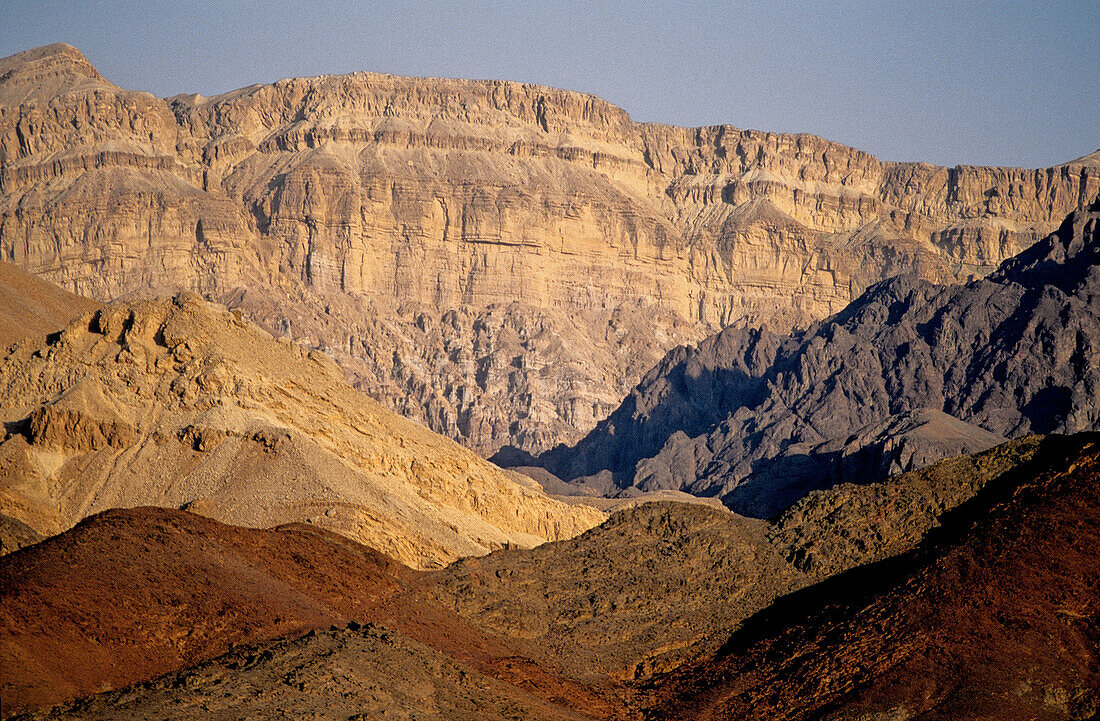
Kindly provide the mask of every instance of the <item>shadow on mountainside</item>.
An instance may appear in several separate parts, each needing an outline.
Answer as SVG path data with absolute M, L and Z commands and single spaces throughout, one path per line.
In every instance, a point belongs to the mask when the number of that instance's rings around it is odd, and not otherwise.
M 740 652 L 765 639 L 776 637 L 793 626 L 811 619 L 822 626 L 843 618 L 872 599 L 897 587 L 898 581 L 923 566 L 946 549 L 963 541 L 976 523 L 989 517 L 991 510 L 1011 499 L 1022 485 L 1042 474 L 1062 471 L 1073 466 L 1073 460 L 1086 445 L 1100 442 L 1100 433 L 1084 433 L 1073 436 L 1048 436 L 1042 440 L 1040 449 L 1031 459 L 990 481 L 974 497 L 943 513 L 936 527 L 932 528 L 915 548 L 899 555 L 844 571 L 819 583 L 784 596 L 748 619 L 732 634 L 715 656 L 719 658 Z

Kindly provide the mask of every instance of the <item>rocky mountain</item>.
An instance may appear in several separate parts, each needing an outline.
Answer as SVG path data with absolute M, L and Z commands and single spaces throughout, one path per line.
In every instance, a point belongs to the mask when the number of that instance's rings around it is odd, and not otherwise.
M 1030 433 L 1073 432 L 1100 427 L 1100 205 L 1071 214 L 1055 232 L 985 277 L 965 284 L 938 285 L 909 273 L 875 285 L 840 313 L 787 336 L 740 326 L 731 326 L 695 347 L 674 350 L 643 379 L 622 405 L 576 446 L 545 453 L 538 462 L 559 476 L 602 490 L 673 488 L 719 498 L 739 512 L 767 518 L 808 490 L 846 481 L 865 482 L 951 455 L 991 447 L 1002 438 Z
M 1100 558 L 1100 450 L 1094 433 L 1086 443 L 1065 450 L 1068 460 L 979 495 L 944 518 L 941 528 L 911 552 L 851 572 L 777 604 L 733 633 L 718 653 L 655 684 L 650 719 L 742 718 L 778 720 L 841 719 L 1093 719 L 1100 710 L 1100 613 Z
M 261 528 L 298 521 L 315 524 L 372 546 L 410 565 L 425 568 L 508 545 L 528 546 L 578 534 L 605 518 L 593 508 L 566 505 L 545 496 L 533 481 L 507 474 L 455 443 L 393 413 L 350 387 L 333 361 L 323 353 L 305 350 L 191 294 L 170 299 L 113 304 L 80 318 L 46 339 L 28 338 L 9 347 L 0 361 L 0 418 L 5 424 L 0 446 L 0 513 L 43 535 L 53 535 L 104 509 L 145 505 L 189 509 L 217 520 Z
M 981 276 L 1053 230 L 1067 213 L 1085 206 L 1100 192 L 1100 159 L 1094 155 L 1048 169 L 975 168 L 887 162 L 814 136 L 774 134 L 723 126 L 690 129 L 634 122 L 620 109 L 590 95 L 510 82 L 403 78 L 369 73 L 287 80 L 212 97 L 189 95 L 163 99 L 113 86 L 73 47 L 53 44 L 0 60 L 0 258 L 98 301 L 156 290 L 188 289 L 238 309 L 269 330 L 332 353 L 361 388 L 383 403 L 487 455 L 508 444 L 529 453 L 576 440 L 611 411 L 665 351 L 734 323 L 767 324 L 781 334 L 838 311 L 876 281 L 910 271 L 939 282 Z
M 914 552 L 924 559 L 958 546 L 960 517 L 1012 544 L 1012 524 L 989 525 L 986 511 L 1036 492 L 1045 504 L 1044 472 L 1095 484 L 1096 435 L 1021 439 L 976 455 L 954 458 L 877 484 L 840 486 L 811 494 L 770 524 L 701 505 L 654 503 L 625 509 L 582 536 L 529 549 L 504 549 L 436 571 L 414 572 L 335 534 L 301 524 L 271 531 L 232 528 L 182 511 L 148 508 L 105 512 L 56 537 L 0 559 L 0 675 L 6 711 L 35 708 L 107 685 L 118 688 L 36 717 L 92 718 L 180 718 L 193 714 L 274 718 L 286 713 L 345 717 L 386 713 L 413 718 L 521 718 L 629 718 L 663 698 L 673 710 L 694 702 L 686 669 L 709 669 L 728 655 L 731 633 L 741 639 L 800 599 L 826 599 L 862 566 L 889 588 L 902 575 L 881 573 Z M 1029 695 L 1076 693 L 1059 679 L 1078 668 L 1078 660 L 1058 652 L 1043 677 L 1032 678 Z M 1060 524 L 1082 523 L 1080 551 L 1096 563 L 1089 511 L 1056 506 Z M 1050 596 L 1079 588 L 1058 571 L 1046 579 Z M 948 648 L 961 659 L 982 644 Z M 173 557 L 180 574 L 162 572 Z M 1050 566 L 1033 564 L 1032 577 Z

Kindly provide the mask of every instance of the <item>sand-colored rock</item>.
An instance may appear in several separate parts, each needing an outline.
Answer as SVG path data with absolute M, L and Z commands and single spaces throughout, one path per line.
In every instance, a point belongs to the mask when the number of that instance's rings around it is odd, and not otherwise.
M 101 299 L 153 289 L 190 289 L 245 310 L 267 329 L 328 349 L 373 397 L 486 454 L 508 444 L 531 452 L 578 439 L 669 349 L 736 321 L 773 324 L 781 332 L 838 311 L 871 283 L 912 268 L 938 282 L 981 275 L 1042 236 L 1100 192 L 1100 165 L 1093 156 L 1045 170 L 951 167 L 889 162 L 813 136 L 772 134 L 721 126 L 691 129 L 634 123 L 624 111 L 590 95 L 510 82 L 403 78 L 369 73 L 287 80 L 208 98 L 192 95 L 163 100 L 111 86 L 74 48 L 58 44 L 0 60 L 0 256 L 78 293 Z M 474 327 L 487 314 L 511 314 L 547 342 L 483 342 Z M 431 328 L 447 323 L 451 313 L 471 320 L 465 329 L 445 334 L 423 328 L 424 313 Z
M 36 337 L 42 340 L 47 335 L 59 330 L 77 317 L 95 309 L 99 305 L 88 299 L 69 293 L 50 283 L 28 274 L 10 264 L 0 261 L 0 349 L 24 338 Z
M 46 535 L 63 531 L 84 517 L 109 508 L 148 505 L 189 509 L 218 520 L 255 528 L 297 521 L 313 523 L 376 548 L 408 564 L 425 568 L 508 545 L 529 546 L 579 533 L 603 519 L 596 509 L 561 504 L 545 496 L 533 482 L 525 487 L 459 445 L 389 411 L 347 385 L 342 373 L 328 356 L 274 337 L 231 312 L 190 295 L 164 300 L 115 304 L 78 319 L 43 346 L 29 339 L 14 345 L 0 363 L 0 415 L 7 429 L 0 450 L 0 511 Z

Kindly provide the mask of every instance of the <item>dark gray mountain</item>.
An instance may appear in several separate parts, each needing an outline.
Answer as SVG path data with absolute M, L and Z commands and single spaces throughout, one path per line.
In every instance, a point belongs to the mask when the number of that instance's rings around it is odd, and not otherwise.
M 729 327 L 694 348 L 675 348 L 643 380 L 616 410 L 573 448 L 559 447 L 540 456 L 538 464 L 567 480 L 611 494 L 672 487 L 705 496 L 718 496 L 738 513 L 771 516 L 808 490 L 843 482 L 868 482 L 951 455 L 980 450 L 1006 438 L 1032 433 L 1071 432 L 1100 428 L 1100 199 L 1089 210 L 1072 213 L 1056 232 L 1003 264 L 988 277 L 962 285 L 938 285 L 907 274 L 877 284 L 836 315 L 788 337 L 758 329 Z

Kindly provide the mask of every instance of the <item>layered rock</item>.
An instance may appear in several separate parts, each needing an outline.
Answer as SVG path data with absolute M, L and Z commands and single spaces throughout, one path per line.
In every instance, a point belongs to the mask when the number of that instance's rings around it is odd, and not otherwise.
M 721 497 L 737 511 L 769 517 L 805 491 L 843 481 L 865 482 L 946 456 L 993 445 L 1003 436 L 1096 429 L 1100 420 L 1100 205 L 1069 215 L 1058 231 L 1005 263 L 986 278 L 961 285 L 939 285 L 909 274 L 875 285 L 842 312 L 790 336 L 733 326 L 692 349 L 677 349 L 647 375 L 626 401 L 579 444 L 545 453 L 540 462 L 561 477 L 595 485 L 599 490 L 672 488 Z
M 267 328 L 330 350 L 375 397 L 484 453 L 508 444 L 530 452 L 579 437 L 668 349 L 734 322 L 768 323 L 783 332 L 839 310 L 871 283 L 911 269 L 939 282 L 981 275 L 1046 233 L 1100 191 L 1100 164 L 1094 156 L 1046 170 L 954 167 L 882 162 L 859 151 L 807 135 L 790 136 L 720 127 L 689 129 L 635 123 L 621 110 L 591 95 L 507 82 L 401 78 L 367 73 L 280 81 L 209 98 L 182 95 L 165 101 L 112 86 L 69 46 L 50 46 L 2 60 L 0 88 L 0 256 L 82 294 L 102 299 L 150 290 L 186 288 L 242 308 Z M 453 313 L 472 319 L 506 311 L 522 326 L 550 328 L 550 341 L 521 349 L 480 343 L 477 331 L 465 331 L 457 344 L 484 354 L 468 358 L 443 336 L 419 328 L 424 312 L 436 325 Z M 530 370 L 563 366 L 575 371 L 544 384 Z M 633 319 L 608 344 L 608 318 Z M 519 365 L 503 384 L 481 371 Z
M 413 566 L 428 567 L 507 545 L 532 546 L 550 539 L 570 537 L 598 523 L 604 516 L 592 508 L 566 506 L 545 496 L 534 483 L 520 483 L 466 449 L 395 414 L 350 387 L 330 357 L 274 337 L 235 314 L 191 295 L 165 300 L 114 304 L 79 319 L 44 342 L 28 338 L 10 347 L 0 363 L 0 416 L 6 429 L 0 447 L 0 512 L 47 536 L 65 530 L 88 515 L 111 508 L 150 505 L 188 509 L 222 521 L 260 528 L 291 522 L 310 522 L 364 543 Z

